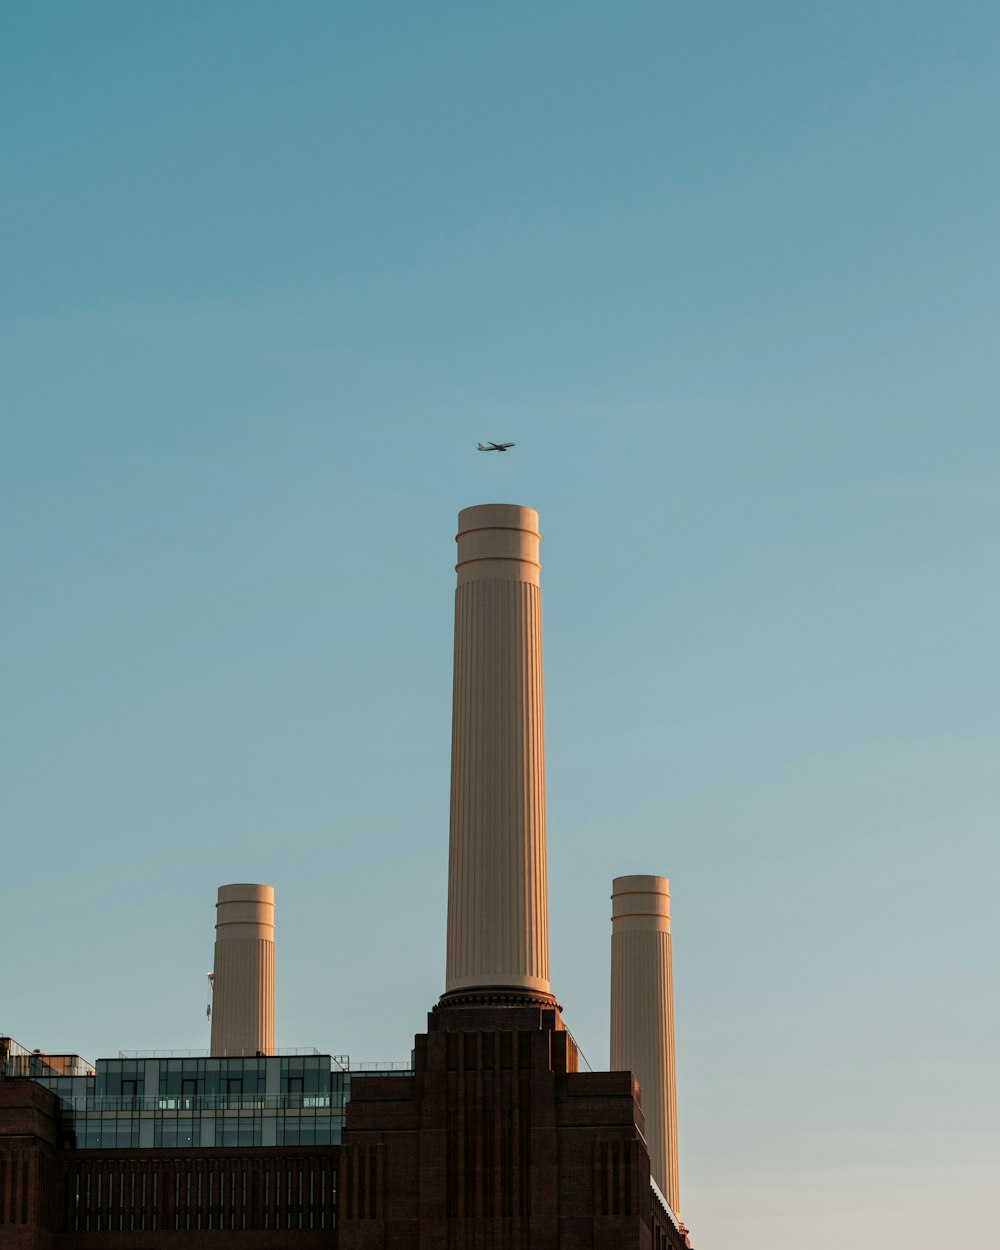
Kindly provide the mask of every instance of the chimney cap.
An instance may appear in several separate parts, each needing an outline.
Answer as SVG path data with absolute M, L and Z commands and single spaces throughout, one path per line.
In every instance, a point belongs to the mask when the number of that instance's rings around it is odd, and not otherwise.
M 657 929 L 670 933 L 670 898 L 668 878 L 654 875 L 628 875 L 615 878 L 612 884 L 612 926 L 615 931 L 634 929 Z
M 461 510 L 458 515 L 459 533 L 461 534 L 480 529 L 503 529 L 524 530 L 539 537 L 538 525 L 539 521 L 537 510 L 526 506 L 498 503 L 491 503 L 470 506 Z
M 266 884 L 250 883 L 235 883 L 218 886 L 218 902 L 222 903 L 234 901 L 256 901 L 274 903 L 274 887 Z

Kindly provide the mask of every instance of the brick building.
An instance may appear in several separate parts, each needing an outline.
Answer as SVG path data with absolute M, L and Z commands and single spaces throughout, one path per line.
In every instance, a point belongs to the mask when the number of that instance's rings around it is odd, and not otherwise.
M 335 1250 L 464 1250 L 505 1247 L 516 1250 L 676 1250 L 690 1243 L 651 1180 L 637 1085 L 631 1074 L 578 1072 L 576 1047 L 553 1007 L 521 1005 L 443 1006 L 430 1013 L 427 1033 L 416 1037 L 413 1070 L 351 1076 L 338 1143 L 304 1146 L 77 1147 L 73 1115 L 42 1076 L 0 1076 L 0 1250 L 85 1249 L 152 1250 L 175 1245 L 250 1250 L 325 1247 Z M 142 1097 L 105 1095 L 123 1121 L 136 1118 L 124 1106 Z M 264 1096 L 243 1094 L 228 1100 L 245 1114 Z M 276 1098 L 294 1103 L 304 1096 L 287 1093 Z M 160 1117 L 184 1116 L 184 1105 Z M 240 1062 L 223 1059 L 223 1070 Z

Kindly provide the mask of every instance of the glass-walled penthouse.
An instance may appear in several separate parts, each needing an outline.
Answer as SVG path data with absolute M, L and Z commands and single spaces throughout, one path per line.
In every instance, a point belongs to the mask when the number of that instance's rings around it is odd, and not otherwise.
M 242 1058 L 188 1057 L 98 1059 L 93 1077 L 36 1076 L 37 1080 L 60 1098 L 62 1128 L 66 1145 L 94 1149 L 315 1145 L 335 1144 L 340 1142 L 350 1081 L 349 1071 L 328 1054 Z

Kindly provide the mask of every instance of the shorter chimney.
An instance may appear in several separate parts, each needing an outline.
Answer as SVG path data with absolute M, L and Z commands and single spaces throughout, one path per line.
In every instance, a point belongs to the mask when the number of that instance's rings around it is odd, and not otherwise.
M 219 887 L 214 961 L 211 1042 L 211 1056 L 269 1055 L 274 1053 L 274 891 L 272 886 L 257 884 L 231 884 Z
M 656 876 L 625 876 L 614 879 L 612 893 L 612 956 L 610 1061 L 612 1070 L 631 1070 L 639 1081 L 652 1176 L 676 1216 L 680 1214 L 672 969 L 668 878 Z

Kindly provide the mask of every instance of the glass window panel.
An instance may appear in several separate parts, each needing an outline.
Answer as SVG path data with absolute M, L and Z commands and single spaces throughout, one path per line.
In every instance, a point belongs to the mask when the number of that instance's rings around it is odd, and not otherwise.
M 240 1118 L 226 1116 L 216 1120 L 216 1145 L 231 1146 L 235 1145 L 242 1146 L 260 1145 L 261 1136 L 261 1121 L 255 1117 Z
M 196 1146 L 200 1144 L 200 1121 L 185 1118 L 157 1120 L 154 1132 L 154 1145 L 166 1148 L 174 1148 Z

